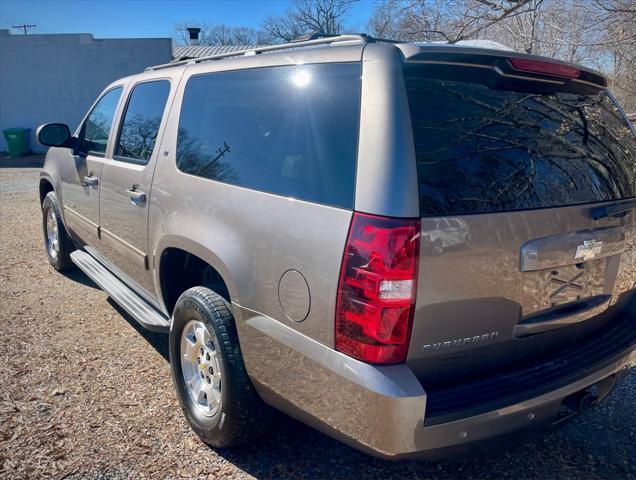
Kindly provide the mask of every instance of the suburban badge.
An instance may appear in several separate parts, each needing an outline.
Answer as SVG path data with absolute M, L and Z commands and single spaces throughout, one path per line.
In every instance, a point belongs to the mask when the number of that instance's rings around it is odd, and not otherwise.
M 422 351 L 426 352 L 433 351 L 446 351 L 467 346 L 476 346 L 474 345 L 489 343 L 493 341 L 499 336 L 499 332 L 497 331 L 487 333 L 465 338 L 458 338 L 450 340 L 437 342 L 430 344 L 422 345 Z

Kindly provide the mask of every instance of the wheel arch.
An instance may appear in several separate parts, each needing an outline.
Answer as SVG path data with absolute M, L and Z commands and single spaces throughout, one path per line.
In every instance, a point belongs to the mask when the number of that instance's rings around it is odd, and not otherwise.
M 40 205 L 41 207 L 47 194 L 52 191 L 54 192 L 55 190 L 52 179 L 47 176 L 41 176 L 39 183 L 39 193 Z
M 52 177 L 45 173 L 46 172 L 41 172 L 38 187 L 38 191 L 40 203 L 40 208 L 42 208 L 44 200 L 48 194 L 48 193 L 53 192 L 56 194 L 59 207 L 60 207 L 60 215 L 62 223 L 67 230 L 69 230 L 66 221 L 64 209 L 62 205 L 62 201 L 60 189 L 56 188 L 56 184 Z
M 156 264 L 155 273 L 155 280 L 162 303 L 167 312 L 171 314 L 177 299 L 187 289 L 194 286 L 207 286 L 230 302 L 236 301 L 237 291 L 229 270 L 219 257 L 197 242 L 181 237 L 172 237 L 169 242 L 165 240 L 154 256 Z

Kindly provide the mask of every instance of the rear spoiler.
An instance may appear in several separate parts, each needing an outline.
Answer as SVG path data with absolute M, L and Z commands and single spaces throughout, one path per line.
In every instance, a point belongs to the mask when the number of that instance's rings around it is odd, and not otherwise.
M 450 45 L 433 44 L 429 45 L 405 44 L 399 44 L 395 46 L 401 51 L 405 64 L 428 64 L 432 66 L 463 67 L 478 69 L 511 81 L 537 82 L 567 89 L 571 87 L 585 87 L 595 90 L 604 89 L 608 86 L 606 78 L 598 72 L 588 68 L 549 58 L 509 51 Z

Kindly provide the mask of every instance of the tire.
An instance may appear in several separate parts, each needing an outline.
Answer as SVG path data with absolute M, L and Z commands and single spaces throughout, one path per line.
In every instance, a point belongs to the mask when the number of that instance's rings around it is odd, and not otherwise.
M 42 220 L 44 243 L 45 248 L 49 262 L 57 271 L 62 271 L 74 268 L 70 255 L 75 249 L 72 241 L 62 222 L 58 200 L 55 192 L 51 191 L 46 196 L 42 205 Z
M 192 428 L 205 443 L 216 448 L 235 446 L 247 442 L 264 433 L 270 425 L 273 414 L 272 409 L 263 402 L 254 388 L 247 374 L 241 352 L 234 320 L 227 301 L 208 288 L 194 287 L 183 293 L 176 303 L 169 338 L 170 359 L 175 387 L 184 413 Z M 186 386 L 191 382 L 207 389 L 202 398 L 200 389 Z M 218 382 L 220 393 L 215 389 L 217 372 L 221 372 Z M 195 361 L 190 357 L 195 352 L 197 356 Z M 207 329 L 207 333 L 201 331 L 201 325 Z M 201 334 L 206 338 L 200 339 Z

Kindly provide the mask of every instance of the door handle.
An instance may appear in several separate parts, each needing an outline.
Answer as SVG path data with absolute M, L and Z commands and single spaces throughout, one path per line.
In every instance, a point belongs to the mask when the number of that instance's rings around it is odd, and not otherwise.
M 139 205 L 145 202 L 146 200 L 146 193 L 141 191 L 137 190 L 136 186 L 133 186 L 132 189 L 125 190 L 128 194 L 133 205 Z
M 97 186 L 99 181 L 97 177 L 89 176 L 84 176 L 81 183 L 81 186 L 92 187 Z

